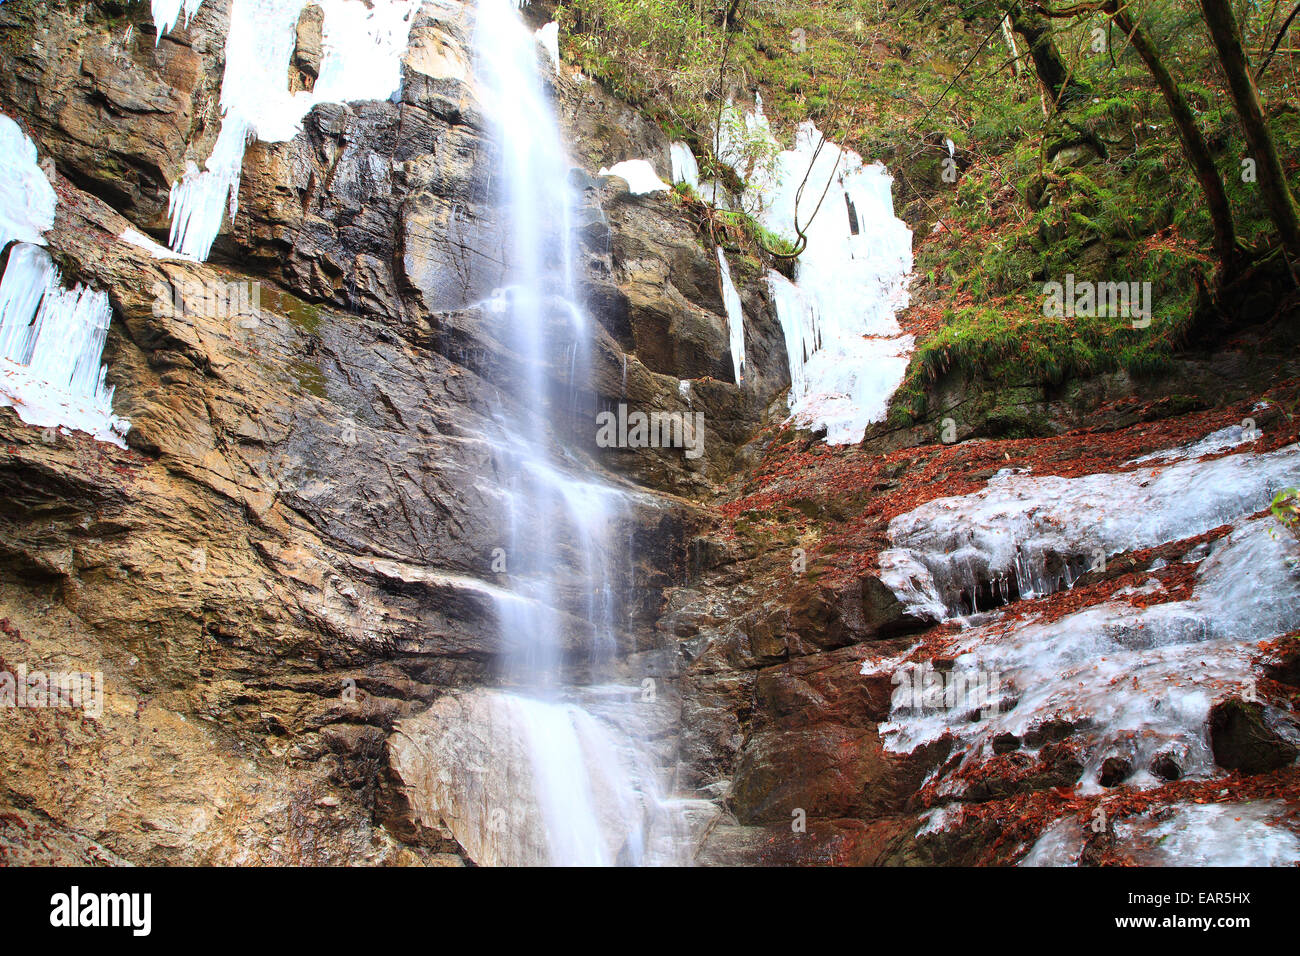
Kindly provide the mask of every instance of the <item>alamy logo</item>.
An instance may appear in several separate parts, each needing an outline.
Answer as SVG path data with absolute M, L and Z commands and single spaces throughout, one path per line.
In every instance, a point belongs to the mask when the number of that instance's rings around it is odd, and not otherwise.
M 100 717 L 103 711 L 103 672 L 67 672 L 34 670 L 29 672 L 25 664 L 18 664 L 14 672 L 0 670 L 0 708 L 80 708 L 91 717 Z
M 1054 318 L 1116 316 L 1132 319 L 1132 328 L 1145 328 L 1151 325 L 1152 305 L 1152 282 L 1105 282 L 1077 281 L 1072 273 L 1066 275 L 1064 283 L 1052 281 L 1044 283 L 1042 291 L 1044 297 L 1043 316 Z
M 620 402 L 616 411 L 603 411 L 596 415 L 597 432 L 596 441 L 599 448 L 684 448 L 686 459 L 697 459 L 703 454 L 704 432 L 704 414 L 700 412 L 676 412 L 656 411 L 648 413 L 640 411 L 629 411 L 626 404 Z
M 151 931 L 151 893 L 81 893 L 78 886 L 73 885 L 69 893 L 56 893 L 51 898 L 50 925 L 56 927 L 130 927 L 136 937 L 148 936 Z
M 894 672 L 891 681 L 895 688 L 891 697 L 891 710 L 916 712 L 954 711 L 966 714 L 978 711 L 983 719 L 999 714 L 1001 691 L 1001 676 L 998 672 L 983 669 L 957 668 L 940 671 L 927 661 L 924 665 L 910 665 Z
M 159 281 L 154 283 L 152 290 L 154 298 L 153 313 L 156 317 L 180 318 L 185 316 L 215 320 L 238 320 L 242 328 L 255 328 L 259 323 L 261 292 L 260 282 L 215 282 L 187 281 L 170 283 Z

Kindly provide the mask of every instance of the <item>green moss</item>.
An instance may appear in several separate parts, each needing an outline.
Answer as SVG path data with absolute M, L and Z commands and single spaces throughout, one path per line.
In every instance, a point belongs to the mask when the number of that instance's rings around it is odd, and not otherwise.
M 287 292 L 274 288 L 265 287 L 261 289 L 261 307 L 278 315 L 282 315 L 296 328 L 310 335 L 318 334 L 321 323 L 321 311 L 319 307 L 304 301 Z
M 300 361 L 293 363 L 290 367 L 290 372 L 301 390 L 316 397 L 323 398 L 327 397 L 326 385 L 327 381 L 321 369 L 315 364 Z
M 1134 328 L 1130 320 L 1117 316 L 1059 319 L 1042 316 L 1039 299 L 1007 303 L 1002 308 L 974 307 L 956 310 L 941 329 L 918 346 L 893 406 L 895 422 L 916 421 L 926 413 L 928 385 L 954 370 L 1000 388 L 1005 407 L 996 415 L 1011 422 L 1024 416 L 1013 408 L 1018 402 L 1017 384 L 1027 382 L 1058 384 L 1068 379 L 1123 369 L 1136 375 L 1149 375 L 1168 369 L 1175 349 L 1191 321 L 1190 311 L 1175 311 L 1171 316 L 1154 318 L 1150 328 Z M 1025 421 L 1024 426 L 1037 434 L 1035 423 Z

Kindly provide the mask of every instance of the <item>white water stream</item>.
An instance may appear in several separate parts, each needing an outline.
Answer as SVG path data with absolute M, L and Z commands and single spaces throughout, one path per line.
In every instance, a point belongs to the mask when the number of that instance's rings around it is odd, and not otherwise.
M 576 660 L 596 679 L 609 670 L 615 653 L 620 588 L 629 560 L 618 530 L 627 524 L 628 495 L 581 469 L 556 439 L 553 425 L 589 378 L 589 329 L 575 292 L 569 159 L 538 71 L 539 40 L 524 24 L 512 0 L 479 0 L 475 36 L 477 90 L 494 130 L 508 284 L 489 299 L 503 338 L 523 369 L 514 396 L 522 412 L 502 417 L 497 466 L 510 526 L 508 592 L 497 601 L 505 659 L 506 690 L 474 690 L 431 736 L 430 744 L 452 772 L 443 796 L 447 821 L 465 847 L 482 847 L 485 861 L 508 864 L 595 865 L 662 863 L 674 860 L 678 842 L 667 804 L 659 795 L 655 770 L 637 733 L 641 696 L 636 688 L 569 685 L 567 676 Z M 570 394 L 558 396 L 546 370 L 567 365 Z M 563 581 L 579 580 L 587 600 L 566 605 Z M 600 700 L 599 717 L 587 708 L 592 700 Z M 479 740 L 483 753 L 463 743 Z
M 627 494 L 584 471 L 558 442 L 551 426 L 588 377 L 589 326 L 574 294 L 569 161 L 539 73 L 539 53 L 547 69 L 559 69 L 555 27 L 529 31 L 514 0 L 479 0 L 475 28 L 475 92 L 492 124 L 496 149 L 492 180 L 497 191 L 508 280 L 480 305 L 520 368 L 510 411 L 499 415 L 500 434 L 487 437 L 497 456 L 494 481 L 503 500 L 509 539 L 499 543 L 506 587 L 493 589 L 504 656 L 503 689 L 478 689 L 446 698 L 424 742 L 436 771 L 430 789 L 439 812 L 460 843 L 481 863 L 587 865 L 669 862 L 677 849 L 653 768 L 636 734 L 638 696 L 629 688 L 569 685 L 575 663 L 594 680 L 609 670 L 615 651 L 617 598 L 628 555 L 615 536 L 626 523 Z M 171 246 L 186 257 L 206 259 L 226 217 L 235 217 L 243 152 L 248 140 L 283 141 L 296 135 L 307 112 L 318 103 L 387 98 L 401 89 L 401 60 L 419 0 L 315 0 L 325 11 L 321 74 L 312 91 L 290 93 L 286 84 L 296 25 L 307 0 L 232 0 L 221 101 L 223 126 L 203 170 L 193 163 L 171 192 Z M 153 0 L 160 33 L 195 13 L 201 0 Z M 634 164 L 615 169 L 639 189 L 668 188 Z M 557 396 L 548 369 L 568 368 L 569 396 Z M 601 700 L 600 717 L 585 709 L 581 700 Z M 574 581 L 587 598 L 574 602 Z

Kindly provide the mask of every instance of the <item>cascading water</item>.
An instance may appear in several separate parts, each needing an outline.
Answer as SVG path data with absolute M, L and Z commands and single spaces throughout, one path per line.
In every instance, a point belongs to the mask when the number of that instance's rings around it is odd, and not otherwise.
M 613 660 L 621 565 L 616 529 L 626 521 L 627 494 L 585 472 L 557 438 L 555 422 L 573 413 L 588 372 L 586 318 L 575 302 L 568 159 L 538 72 L 539 45 L 511 0 L 479 0 L 475 33 L 478 90 L 497 145 L 496 171 L 507 283 L 486 302 L 484 312 L 519 369 L 508 412 L 499 415 L 500 433 L 494 440 L 498 489 L 504 498 L 508 539 L 503 548 L 508 586 L 496 599 L 505 659 L 503 690 L 478 690 L 460 696 L 425 742 L 440 769 L 434 799 L 455 836 L 479 863 L 577 865 L 639 864 L 671 861 L 677 841 L 658 789 L 655 770 L 636 734 L 638 688 L 595 683 L 575 687 L 567 681 L 575 671 L 599 680 Z
M 504 653 L 503 682 L 510 690 L 479 690 L 447 697 L 422 745 L 435 768 L 430 791 L 456 837 L 478 863 L 583 865 L 671 862 L 678 842 L 656 776 L 635 729 L 640 689 L 597 683 L 614 659 L 620 567 L 616 530 L 626 522 L 627 494 L 584 471 L 555 438 L 553 421 L 577 413 L 575 403 L 588 372 L 586 319 L 574 296 L 568 159 L 537 68 L 539 51 L 559 70 L 555 27 L 530 32 L 517 9 L 525 0 L 479 0 L 475 32 L 477 91 L 494 128 L 503 261 L 509 266 L 502 287 L 479 306 L 518 373 L 498 419 L 493 482 L 502 499 L 506 539 L 498 547 L 505 567 L 493 569 L 508 586 L 488 589 L 494 597 Z M 172 248 L 186 258 L 206 258 L 226 216 L 235 217 L 244 146 L 251 137 L 270 142 L 290 139 L 316 103 L 388 97 L 401 87 L 400 61 L 419 0 L 317 0 L 325 15 L 321 72 L 311 92 L 284 88 L 298 19 L 308 0 L 232 0 L 222 91 L 222 130 L 202 171 L 193 163 L 171 192 Z M 202 0 L 152 0 L 160 35 L 195 15 Z M 631 176 L 638 190 L 669 188 L 635 162 L 615 172 Z M 565 683 L 575 670 L 591 676 L 585 687 Z M 158 247 L 128 234 L 123 239 L 165 257 Z

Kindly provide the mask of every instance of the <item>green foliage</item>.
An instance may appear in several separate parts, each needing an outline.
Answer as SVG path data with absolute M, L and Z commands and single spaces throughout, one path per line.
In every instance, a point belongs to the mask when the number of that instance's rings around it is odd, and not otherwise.
M 792 241 L 765 228 L 752 216 L 745 212 L 717 210 L 714 215 L 716 219 L 741 235 L 743 242 L 750 245 L 758 244 L 772 252 L 784 255 L 791 255 L 796 247 Z
M 1212 279 L 1210 219 L 1160 93 L 1122 34 L 1101 13 L 1052 22 L 1054 41 L 1073 78 L 1092 92 L 1089 98 L 1059 110 L 1045 98 L 1019 36 L 1019 71 L 998 25 L 1006 6 L 987 0 L 901 0 L 886 9 L 873 0 L 748 0 L 727 44 L 721 0 L 691 4 L 670 0 L 576 0 L 560 9 L 568 53 L 590 73 L 649 110 L 673 136 L 692 142 L 706 176 L 726 173 L 710 154 L 713 127 L 725 98 L 744 100 L 757 88 L 776 135 L 787 142 L 795 125 L 808 119 L 870 160 L 885 160 L 895 178 L 895 208 L 916 231 L 913 312 L 930 310 L 898 406 L 919 413 L 926 385 L 951 367 L 1001 381 L 1053 380 L 1119 368 L 1141 373 L 1165 366 L 1198 308 L 1198 294 Z M 1188 0 L 1139 0 L 1132 8 L 1184 91 L 1221 171 L 1242 241 L 1257 246 L 1274 232 L 1256 184 L 1242 180 L 1241 163 L 1247 150 L 1197 4 Z M 1145 331 L 1102 320 L 1052 321 L 1041 316 L 1041 283 L 1070 275 L 1093 281 L 1151 281 L 1157 320 Z M 1288 173 L 1300 173 L 1300 112 L 1293 101 L 1300 70 L 1296 57 L 1278 56 L 1260 89 Z M 1239 9 L 1246 48 L 1256 58 L 1288 11 L 1275 0 L 1257 0 Z M 727 227 L 773 246 L 743 214 L 728 214 Z M 960 174 L 955 184 L 944 178 L 947 138 L 959 148 Z M 728 50 L 725 78 L 718 73 L 724 47 Z M 1107 41 L 1096 49 L 1098 29 Z
M 709 93 L 716 83 L 724 35 L 720 24 L 725 5 L 719 0 L 698 3 L 681 0 L 577 0 L 556 10 L 568 57 L 627 101 L 640 106 L 680 135 L 701 134 L 707 127 Z
M 1276 521 L 1284 528 L 1294 536 L 1300 537 L 1300 491 L 1295 488 L 1288 488 L 1280 491 L 1275 495 L 1270 504 L 1270 511 Z
M 1180 317 L 1157 319 L 1150 329 L 1134 329 L 1130 320 L 1117 316 L 1057 319 L 1042 316 L 1040 299 L 999 303 L 997 307 L 971 306 L 950 310 L 941 329 L 918 346 L 894 407 L 895 420 L 917 419 L 927 412 L 926 385 L 954 369 L 1006 388 L 1034 382 L 1057 384 L 1074 377 L 1123 369 L 1135 375 L 1149 375 L 1165 370 L 1187 323 Z

